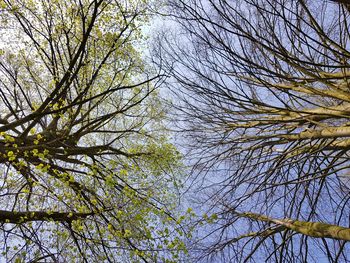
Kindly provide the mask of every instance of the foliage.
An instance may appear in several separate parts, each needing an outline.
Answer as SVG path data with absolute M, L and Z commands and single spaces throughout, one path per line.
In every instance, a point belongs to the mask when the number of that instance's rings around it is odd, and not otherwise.
M 142 60 L 137 45 L 145 39 L 140 26 L 148 21 L 146 1 L 136 0 L 120 1 L 88 0 L 77 1 L 5 0 L 0 3 L 1 35 L 2 45 L 0 59 L 0 136 L 1 202 L 0 211 L 2 258 L 8 262 L 92 262 L 103 261 L 114 262 L 172 260 L 177 258 L 184 251 L 183 232 L 176 214 L 169 213 L 175 209 L 177 192 L 173 186 L 181 184 L 180 179 L 172 176 L 181 169 L 180 155 L 168 141 L 162 122 L 165 112 L 156 89 L 162 76 L 148 68 Z

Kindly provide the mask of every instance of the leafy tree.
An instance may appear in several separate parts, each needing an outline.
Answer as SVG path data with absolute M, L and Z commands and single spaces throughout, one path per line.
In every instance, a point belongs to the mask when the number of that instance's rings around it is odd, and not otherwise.
M 177 109 L 179 127 L 186 136 L 191 155 L 197 162 L 194 174 L 199 189 L 203 194 L 200 202 L 207 204 L 208 213 L 204 216 L 205 220 L 212 223 L 199 231 L 201 240 L 196 248 L 203 252 L 193 252 L 195 256 L 220 259 L 224 262 L 313 262 L 325 258 L 330 262 L 349 262 L 350 250 L 345 233 L 349 233 L 349 170 L 350 128 L 349 124 L 350 108 L 349 39 L 349 1 L 321 1 L 255 0 L 225 1 L 169 0 L 168 4 L 169 14 L 177 23 L 177 35 L 164 34 L 157 48 L 157 61 L 167 68 L 170 78 L 167 84 L 175 96 L 174 103 Z
M 165 112 L 157 92 L 161 75 L 146 66 L 141 57 L 140 46 L 144 38 L 141 27 L 148 19 L 146 1 L 136 0 L 114 1 L 94 0 L 64 1 L 24 0 L 0 1 L 1 38 L 0 73 L 0 166 L 1 172 L 0 187 L 1 203 L 0 207 L 1 259 L 10 262 L 95 262 L 99 261 L 116 262 L 170 260 L 179 256 L 178 250 L 184 250 L 179 224 L 183 217 L 177 219 L 169 213 L 175 206 L 176 191 L 174 187 L 180 183 L 172 174 L 181 167 L 179 154 L 167 138 L 162 122 Z

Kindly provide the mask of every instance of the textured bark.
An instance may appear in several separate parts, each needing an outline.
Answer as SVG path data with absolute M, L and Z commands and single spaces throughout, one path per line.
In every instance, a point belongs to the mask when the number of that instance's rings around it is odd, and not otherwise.
M 350 241 L 350 228 L 330 224 L 321 222 L 312 222 L 295 220 L 286 218 L 284 219 L 277 219 L 254 213 L 247 212 L 245 213 L 236 213 L 240 217 L 244 217 L 258 221 L 262 221 L 274 224 L 277 226 L 283 227 L 286 230 L 291 230 L 301 234 L 317 238 L 329 238 L 339 240 Z
M 8 211 L 0 210 L 0 223 L 8 223 L 19 224 L 27 222 L 36 221 L 47 221 L 66 222 L 70 222 L 79 219 L 83 219 L 94 214 L 92 213 L 74 213 L 56 212 L 34 211 L 22 212 Z

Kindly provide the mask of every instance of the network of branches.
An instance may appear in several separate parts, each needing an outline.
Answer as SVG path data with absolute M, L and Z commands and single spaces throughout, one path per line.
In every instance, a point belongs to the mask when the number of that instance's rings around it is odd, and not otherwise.
M 165 33 L 159 37 L 159 44 L 155 50 L 158 63 L 168 70 L 169 77 L 168 86 L 173 93 L 178 128 L 185 136 L 190 156 L 196 164 L 193 174 L 194 182 L 197 186 L 196 201 L 208 211 L 204 219 L 214 212 L 218 217 L 214 224 L 205 224 L 194 243 L 193 254 L 198 259 L 210 259 L 227 262 L 314 262 L 323 259 L 333 262 L 349 262 L 349 203 L 350 95 L 349 46 L 350 34 L 349 5 L 347 1 L 259 0 L 219 1 L 180 0 L 168 2 L 168 15 L 175 21 L 177 34 Z
M 154 44 L 154 65 L 145 62 L 145 27 L 154 12 L 153 1 L 135 0 L 0 0 L 0 247 L 0 262 L 178 262 L 184 261 L 245 262 L 315 262 L 321 260 L 332 262 L 348 262 L 350 234 L 350 166 L 349 162 L 350 136 L 350 70 L 350 4 L 346 1 L 278 0 L 165 0 L 157 10 L 171 20 L 170 29 L 162 33 Z M 194 196 L 191 200 L 182 199 L 183 207 L 192 206 L 185 213 L 178 204 L 184 162 L 194 164 L 186 186 Z M 185 161 L 170 140 L 167 125 L 176 126 L 180 140 L 176 141 L 187 153 Z M 170 105 L 164 102 L 158 91 L 161 86 L 168 89 Z M 171 116 L 175 122 L 164 121 Z
M 169 212 L 175 204 L 176 192 L 173 187 L 179 183 L 172 175 L 179 165 L 179 154 L 169 142 L 163 127 L 162 119 L 165 113 L 156 90 L 159 86 L 160 76 L 158 72 L 146 66 L 141 57 L 140 47 L 144 37 L 141 28 L 148 20 L 146 1 L 106 1 L 102 0 L 40 1 L 6 1 L 0 1 L 1 38 L 0 61 L 0 217 L 0 262 L 152 262 L 163 257 L 169 261 L 177 256 L 183 245 L 178 236 L 182 231 L 177 225 L 180 219 L 176 219 Z

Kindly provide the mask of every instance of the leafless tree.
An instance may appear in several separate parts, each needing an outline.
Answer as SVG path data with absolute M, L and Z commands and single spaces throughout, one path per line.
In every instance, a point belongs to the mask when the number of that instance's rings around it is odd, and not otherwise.
M 350 260 L 349 238 L 338 234 L 349 234 L 349 212 L 350 86 L 349 60 L 350 56 L 350 11 L 346 1 L 268 0 L 251 0 L 227 1 L 169 0 L 167 4 L 167 15 L 177 23 L 176 33 L 163 33 L 156 49 L 156 61 L 168 69 L 168 86 L 173 93 L 178 123 L 196 166 L 194 176 L 198 191 L 203 192 L 199 202 L 206 203 L 209 211 L 207 221 L 215 221 L 199 231 L 199 239 L 194 252 L 197 257 L 231 262 L 311 262 L 326 259 L 330 262 L 346 262 Z M 210 213 L 218 215 L 211 218 Z

